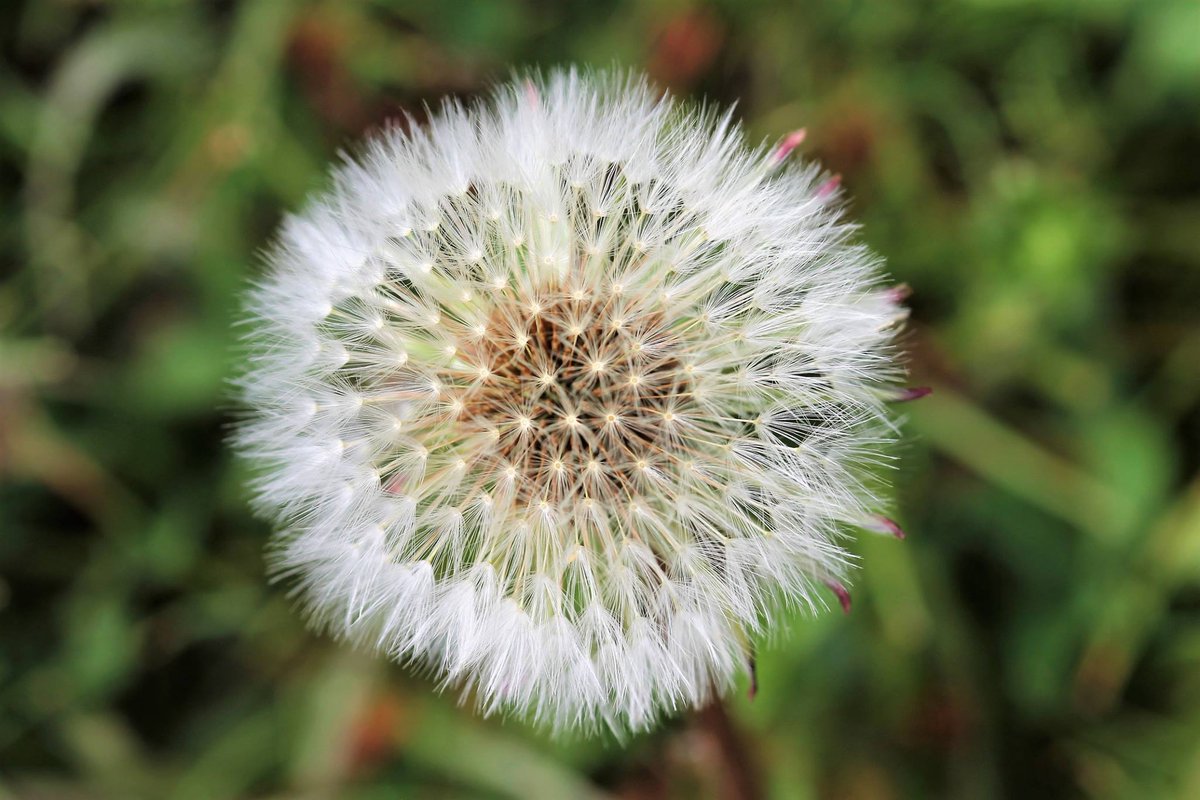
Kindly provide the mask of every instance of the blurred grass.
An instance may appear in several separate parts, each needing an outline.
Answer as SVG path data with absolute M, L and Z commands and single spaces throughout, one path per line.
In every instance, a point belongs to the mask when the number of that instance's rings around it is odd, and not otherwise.
M 44 0 L 0 8 L 0 480 L 0 798 L 434 797 L 1200 797 L 1200 5 L 1192 0 L 867 0 L 790 3 L 599 0 L 462 2 L 119 2 Z M 762 648 L 758 699 L 733 698 L 728 714 L 690 716 L 628 742 L 552 742 L 516 723 L 477 719 L 401 668 L 353 654 L 305 631 L 281 588 L 265 584 L 261 552 L 267 530 L 247 514 L 240 470 L 222 445 L 236 300 L 281 215 L 325 184 L 325 166 L 362 134 L 449 92 L 471 95 L 518 64 L 637 64 L 681 95 L 737 102 L 754 139 L 808 127 L 807 151 L 843 175 L 866 238 L 917 291 L 909 339 L 915 381 L 938 389 L 911 410 L 895 502 L 910 540 L 862 539 L 854 615 L 794 620 L 787 636 Z

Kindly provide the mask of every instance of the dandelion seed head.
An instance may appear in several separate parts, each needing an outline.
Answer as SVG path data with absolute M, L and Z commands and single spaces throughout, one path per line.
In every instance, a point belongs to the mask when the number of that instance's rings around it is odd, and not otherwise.
M 517 713 L 559 729 L 638 729 L 727 690 L 753 659 L 748 643 L 771 631 L 782 607 L 841 603 L 851 557 L 840 543 L 848 526 L 879 527 L 878 499 L 866 485 L 863 471 L 881 461 L 901 369 L 893 347 L 904 297 L 881 285 L 880 261 L 854 240 L 829 179 L 817 166 L 783 158 L 799 145 L 750 148 L 728 115 L 692 110 L 660 95 L 637 76 L 562 71 L 501 87 L 479 106 L 447 103 L 426 127 L 373 138 L 358 159 L 336 171 L 333 189 L 285 223 L 267 274 L 250 295 L 250 355 L 240 385 L 252 413 L 237 433 L 240 449 L 262 466 L 253 486 L 259 506 L 279 524 L 274 566 L 297 583 L 309 614 L 332 633 L 430 669 L 489 713 Z

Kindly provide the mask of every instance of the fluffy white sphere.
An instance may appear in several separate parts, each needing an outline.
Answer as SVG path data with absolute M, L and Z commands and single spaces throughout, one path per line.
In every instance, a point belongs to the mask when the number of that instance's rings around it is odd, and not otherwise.
M 282 527 L 273 553 L 279 572 L 293 578 L 313 619 L 338 635 L 423 665 L 473 698 L 481 709 L 529 716 L 556 728 L 644 729 L 663 712 L 704 703 L 752 663 L 752 643 L 785 605 L 820 606 L 827 586 L 839 594 L 851 558 L 839 543 L 847 526 L 882 527 L 861 469 L 879 458 L 899 371 L 892 343 L 903 313 L 897 292 L 880 288 L 879 259 L 855 242 L 837 207 L 837 187 L 814 166 L 785 163 L 796 136 L 776 148 L 749 148 L 730 116 L 683 108 L 636 77 L 569 71 L 504 86 L 478 106 L 447 103 L 428 125 L 375 137 L 358 160 L 336 170 L 333 188 L 285 225 L 266 275 L 251 293 L 250 356 L 241 384 L 252 414 L 238 432 L 241 450 L 260 464 L 256 498 Z

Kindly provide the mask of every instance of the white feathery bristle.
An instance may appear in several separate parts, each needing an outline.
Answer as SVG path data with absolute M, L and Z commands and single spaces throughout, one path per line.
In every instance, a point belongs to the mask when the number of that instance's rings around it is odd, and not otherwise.
M 829 586 L 842 598 L 851 557 L 838 543 L 848 526 L 882 527 L 862 471 L 880 461 L 900 369 L 894 347 L 903 298 L 881 286 L 880 260 L 853 240 L 833 183 L 817 167 L 785 160 L 802 135 L 773 147 L 749 148 L 731 117 L 681 107 L 636 76 L 563 71 L 513 82 L 471 108 L 450 102 L 425 126 L 372 139 L 359 159 L 337 170 L 333 189 L 285 224 L 265 278 L 251 293 L 248 365 L 239 383 L 252 413 L 238 431 L 239 448 L 262 467 L 254 485 L 258 503 L 280 526 L 274 566 L 295 581 L 314 620 L 335 634 L 425 667 L 471 696 L 482 711 L 524 715 L 556 729 L 644 729 L 664 713 L 699 705 L 726 690 L 753 659 L 751 648 L 783 606 L 825 607 Z

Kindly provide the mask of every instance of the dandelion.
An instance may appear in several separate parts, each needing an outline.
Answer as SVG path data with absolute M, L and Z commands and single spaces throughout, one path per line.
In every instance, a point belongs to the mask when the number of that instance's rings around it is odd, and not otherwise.
M 633 76 L 565 71 L 504 86 L 477 106 L 448 102 L 427 126 L 386 132 L 335 173 L 333 189 L 284 226 L 267 275 L 251 293 L 250 359 L 240 384 L 252 412 L 237 442 L 262 467 L 254 486 L 258 503 L 282 528 L 272 552 L 277 573 L 290 579 L 315 623 L 334 634 L 426 668 L 488 712 L 514 713 L 559 729 L 641 730 L 666 713 L 708 702 L 754 666 L 754 645 L 786 608 L 848 607 L 846 531 L 853 527 L 899 534 L 863 478 L 891 431 L 888 402 L 905 397 L 893 344 L 904 294 L 881 284 L 880 260 L 855 241 L 839 209 L 838 181 L 789 155 L 804 138 L 795 133 L 774 147 L 749 148 L 729 114 L 684 108 Z

